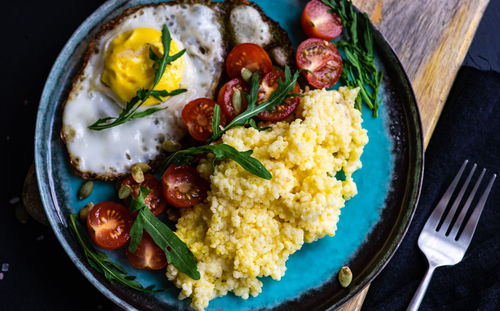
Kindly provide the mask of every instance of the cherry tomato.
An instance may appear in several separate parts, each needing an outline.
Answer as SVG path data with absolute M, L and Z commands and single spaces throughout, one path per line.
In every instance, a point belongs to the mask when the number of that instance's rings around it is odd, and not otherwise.
M 273 110 L 269 111 L 262 112 L 258 114 L 258 118 L 268 121 L 277 121 L 281 120 L 285 118 L 294 112 L 300 101 L 300 97 L 296 96 L 287 98 L 284 104 L 279 105 L 273 108 Z M 258 103 L 261 103 L 270 97 L 273 91 L 277 89 L 279 79 L 284 79 L 284 72 L 280 70 L 275 70 L 277 71 L 272 71 L 266 74 L 261 82 L 258 95 Z M 296 82 L 295 86 L 290 93 L 300 93 L 300 87 Z
M 301 19 L 302 27 L 307 36 L 314 38 L 319 38 L 327 40 L 331 40 L 337 37 L 342 33 L 343 27 L 340 17 L 335 13 L 330 13 L 330 8 L 319 0 L 312 0 L 307 3 L 302 13 Z
M 230 78 L 234 78 L 241 77 L 241 71 L 243 67 L 253 72 L 258 70 L 261 76 L 271 71 L 272 69 L 272 63 L 270 58 L 266 51 L 259 45 L 251 43 L 242 43 L 233 48 L 227 57 L 226 62 L 226 66 L 227 72 Z
M 247 102 L 243 92 L 248 93 L 248 87 L 244 80 L 240 78 L 234 78 L 223 85 L 218 94 L 217 102 L 221 108 L 221 110 L 227 118 L 228 123 L 235 118 L 239 114 L 247 109 Z M 237 88 L 240 92 L 241 96 L 241 104 L 238 111 L 233 103 L 233 94 Z
M 328 88 L 334 85 L 338 80 L 342 71 L 342 60 L 340 54 L 332 42 L 315 38 L 311 38 L 302 42 L 298 47 L 296 57 L 297 66 L 302 69 L 309 69 L 312 73 L 304 71 L 302 72 L 308 81 L 313 87 L 320 88 Z
M 138 269 L 151 270 L 159 270 L 164 268 L 168 264 L 164 251 L 158 246 L 154 242 L 150 236 L 147 232 L 143 232 L 142 238 L 138 245 L 137 250 L 133 253 L 130 252 L 127 246 L 126 255 L 131 265 Z
M 214 113 L 214 109 L 216 102 L 208 98 L 199 98 L 190 102 L 183 108 L 182 113 L 182 118 L 184 122 L 187 127 L 190 134 L 195 140 L 206 142 L 207 140 L 213 132 L 212 129 L 212 118 Z M 221 113 L 221 120 L 220 124 L 224 126 L 226 122 L 226 118 L 224 114 L 225 113 Z
M 119 248 L 125 244 L 129 239 L 129 233 L 132 222 L 132 218 L 127 208 L 121 204 L 109 201 L 105 201 L 97 204 L 90 210 L 87 219 L 87 227 L 91 238 L 99 247 L 110 250 Z
M 201 202 L 207 197 L 207 193 L 209 186 L 207 181 L 202 178 L 197 172 L 195 168 L 187 165 L 182 166 L 170 165 L 165 172 L 162 178 L 164 195 L 168 202 L 172 205 L 179 208 L 184 208 L 193 206 Z
M 144 174 L 144 181 L 142 184 L 138 184 L 130 175 L 122 181 L 121 185 L 127 185 L 131 187 L 131 194 L 135 199 L 139 194 L 141 185 L 142 186 L 150 189 L 152 191 L 145 197 L 145 202 L 148 207 L 155 216 L 160 215 L 165 209 L 166 205 L 166 201 L 163 196 L 162 191 L 162 185 L 160 181 L 150 174 Z M 127 203 L 125 199 L 124 201 L 125 205 Z M 132 216 L 136 216 L 137 212 L 136 214 Z

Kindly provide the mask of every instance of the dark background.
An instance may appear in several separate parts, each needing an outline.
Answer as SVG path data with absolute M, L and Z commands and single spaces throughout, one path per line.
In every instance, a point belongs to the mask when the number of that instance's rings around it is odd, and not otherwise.
M 2 4 L 1 92 L 2 98 L 0 118 L 1 174 L 0 245 L 0 265 L 7 263 L 9 268 L 0 277 L 0 310 L 109 310 L 114 308 L 113 304 L 97 291 L 82 275 L 70 261 L 50 229 L 31 219 L 25 226 L 16 220 L 13 202 L 20 197 L 24 178 L 33 158 L 33 137 L 38 103 L 45 80 L 53 63 L 66 41 L 82 21 L 103 2 L 96 0 L 82 1 L 11 1 Z M 420 203 L 408 233 L 393 259 L 373 283 L 364 304 L 363 310 L 405 310 L 426 269 L 426 262 L 416 245 L 418 235 L 427 217 L 463 160 L 467 158 L 496 173 L 500 172 L 500 31 L 500 0 L 491 0 L 465 61 L 457 77 L 426 153 L 424 181 Z M 421 310 L 498 310 L 500 303 L 500 181 L 497 181 L 486 205 L 473 241 L 463 261 L 457 265 L 437 269 L 422 305 Z

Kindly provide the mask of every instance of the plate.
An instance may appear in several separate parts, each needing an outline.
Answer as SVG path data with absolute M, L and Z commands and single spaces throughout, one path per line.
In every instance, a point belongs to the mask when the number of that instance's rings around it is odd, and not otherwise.
M 406 232 L 417 203 L 421 185 L 423 169 L 423 141 L 421 124 L 417 104 L 409 81 L 397 57 L 379 32 L 375 30 L 374 37 L 377 65 L 385 71 L 382 91 L 383 101 L 377 118 L 372 117 L 369 109 L 363 108 L 363 127 L 367 129 L 370 141 L 365 147 L 362 157 L 363 168 L 357 171 L 353 176 L 360 192 L 342 208 L 336 235 L 303 246 L 301 250 L 290 256 L 285 275 L 280 282 L 267 278 L 262 278 L 263 286 L 262 293 L 257 297 L 244 300 L 231 294 L 211 301 L 208 310 L 230 309 L 235 310 L 273 309 L 280 310 L 326 310 L 340 307 L 366 286 L 385 266 L 400 243 Z M 80 68 L 88 44 L 101 26 L 127 8 L 136 4 L 154 1 L 107 1 L 82 23 L 66 44 L 57 59 L 46 82 L 41 99 L 37 119 L 35 139 L 35 156 L 38 182 L 43 204 L 52 228 L 69 257 L 94 286 L 118 305 L 125 309 L 153 310 L 162 309 L 189 310 L 189 301 L 180 301 L 176 298 L 178 290 L 166 280 L 163 271 L 155 272 L 134 270 L 120 251 L 107 252 L 108 256 L 123 266 L 144 285 L 155 284 L 169 291 L 151 294 L 140 293 L 120 285 L 112 285 L 104 277 L 89 266 L 79 246 L 72 238 L 67 228 L 67 218 L 89 202 L 97 202 L 113 198 L 114 188 L 110 183 L 96 182 L 91 197 L 79 202 L 76 194 L 83 181 L 72 173 L 64 146 L 59 136 L 61 126 L 62 104 L 69 91 L 72 79 Z M 292 0 L 281 0 L 269 1 L 254 1 L 261 6 L 269 17 L 280 22 L 281 26 L 290 34 L 295 47 L 305 38 L 300 25 L 300 15 L 306 1 Z M 348 265 L 354 273 L 353 281 L 347 289 L 340 288 L 335 275 L 342 265 Z

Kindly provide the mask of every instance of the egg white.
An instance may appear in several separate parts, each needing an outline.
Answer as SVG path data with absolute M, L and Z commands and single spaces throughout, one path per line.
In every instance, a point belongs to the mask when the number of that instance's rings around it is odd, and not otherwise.
M 201 97 L 213 97 L 221 75 L 226 54 L 223 37 L 224 26 L 218 18 L 215 10 L 205 5 L 197 4 L 171 4 L 165 3 L 155 6 L 143 7 L 129 15 L 123 17 L 110 29 L 99 36 L 84 68 L 69 95 L 63 111 L 63 125 L 61 133 L 66 144 L 72 165 L 80 174 L 108 180 L 127 173 L 131 165 L 138 162 L 151 162 L 161 154 L 161 145 L 164 140 L 180 140 L 186 132 L 181 117 L 182 108 L 191 100 Z M 179 88 L 187 88 L 187 92 L 167 99 L 158 106 L 167 108 L 147 117 L 135 119 L 118 126 L 99 131 L 88 129 L 89 125 L 101 118 L 118 116 L 122 110 L 124 105 L 109 87 L 102 83 L 101 78 L 104 67 L 104 59 L 107 48 L 114 39 L 124 32 L 143 27 L 151 28 L 161 31 L 163 24 L 167 25 L 173 39 L 178 45 L 180 49 L 185 48 L 187 52 L 183 55 L 185 67 Z M 141 110 L 153 107 L 144 105 Z

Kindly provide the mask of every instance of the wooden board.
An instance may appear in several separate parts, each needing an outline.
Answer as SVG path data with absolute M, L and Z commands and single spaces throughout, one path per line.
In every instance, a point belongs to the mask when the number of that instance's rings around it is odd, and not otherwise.
M 456 75 L 462 63 L 489 0 L 352 0 L 360 10 L 365 11 L 390 44 L 400 59 L 412 83 L 417 100 L 422 120 L 424 139 L 424 146 L 427 147 L 436 124 Z M 360 310 L 369 287 L 368 285 L 360 294 L 346 304 L 341 311 L 356 311 Z

